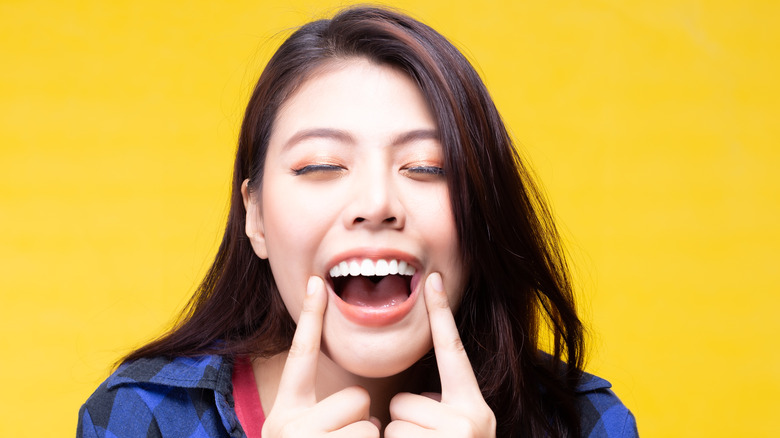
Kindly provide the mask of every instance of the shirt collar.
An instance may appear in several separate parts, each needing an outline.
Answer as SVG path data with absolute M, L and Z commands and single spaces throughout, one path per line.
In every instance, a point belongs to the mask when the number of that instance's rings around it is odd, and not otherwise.
M 598 390 L 603 389 L 608 389 L 612 387 L 611 383 L 604 379 L 588 373 L 583 372 L 580 380 L 575 390 L 579 394 Z
M 232 363 L 221 356 L 215 355 L 205 355 L 196 357 L 182 357 L 168 358 L 162 357 L 144 358 L 123 364 L 116 371 L 107 381 L 107 388 L 111 389 L 121 385 L 148 384 L 186 388 L 208 389 L 227 394 L 231 392 Z

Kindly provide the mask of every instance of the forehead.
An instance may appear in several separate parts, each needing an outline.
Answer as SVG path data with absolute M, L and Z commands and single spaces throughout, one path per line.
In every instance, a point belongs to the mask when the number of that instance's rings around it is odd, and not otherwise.
M 277 115 L 272 134 L 272 142 L 279 137 L 289 137 L 302 130 L 326 128 L 343 130 L 358 135 L 396 135 L 402 131 L 426 129 L 435 129 L 436 124 L 426 101 L 415 81 L 399 69 L 360 58 L 330 62 L 319 68 L 297 88 L 281 107 Z

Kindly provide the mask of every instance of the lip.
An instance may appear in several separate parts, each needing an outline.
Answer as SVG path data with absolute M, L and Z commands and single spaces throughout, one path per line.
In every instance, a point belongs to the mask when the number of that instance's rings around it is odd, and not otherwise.
M 343 261 L 369 259 L 375 261 L 381 259 L 394 259 L 405 261 L 415 268 L 415 273 L 412 277 L 410 285 L 410 296 L 402 302 L 391 306 L 379 307 L 373 307 L 355 306 L 344 301 L 336 294 L 329 276 L 326 282 L 328 291 L 340 312 L 350 321 L 361 326 L 378 327 L 394 324 L 404 318 L 413 308 L 420 294 L 419 290 L 420 280 L 422 273 L 421 264 L 417 258 L 403 251 L 392 249 L 360 248 L 343 252 L 332 257 L 329 262 L 328 269 Z

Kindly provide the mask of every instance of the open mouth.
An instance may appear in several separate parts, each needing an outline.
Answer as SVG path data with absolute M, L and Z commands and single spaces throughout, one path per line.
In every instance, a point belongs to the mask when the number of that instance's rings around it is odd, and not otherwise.
M 377 260 L 364 259 L 341 262 L 329 270 L 329 279 L 337 296 L 345 302 L 354 306 L 377 308 L 385 308 L 394 306 L 406 301 L 411 294 L 412 287 L 411 283 L 416 269 L 406 262 L 393 259 L 381 259 Z

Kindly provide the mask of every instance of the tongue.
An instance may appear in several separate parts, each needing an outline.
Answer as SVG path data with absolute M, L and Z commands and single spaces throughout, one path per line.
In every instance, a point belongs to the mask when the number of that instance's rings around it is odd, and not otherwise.
M 405 301 L 408 297 L 408 287 L 407 283 L 401 276 L 395 275 L 390 275 L 385 277 L 379 282 L 375 284 L 368 278 L 363 276 L 348 277 L 340 297 L 346 302 L 355 306 L 372 307 L 387 307 L 395 305 Z

